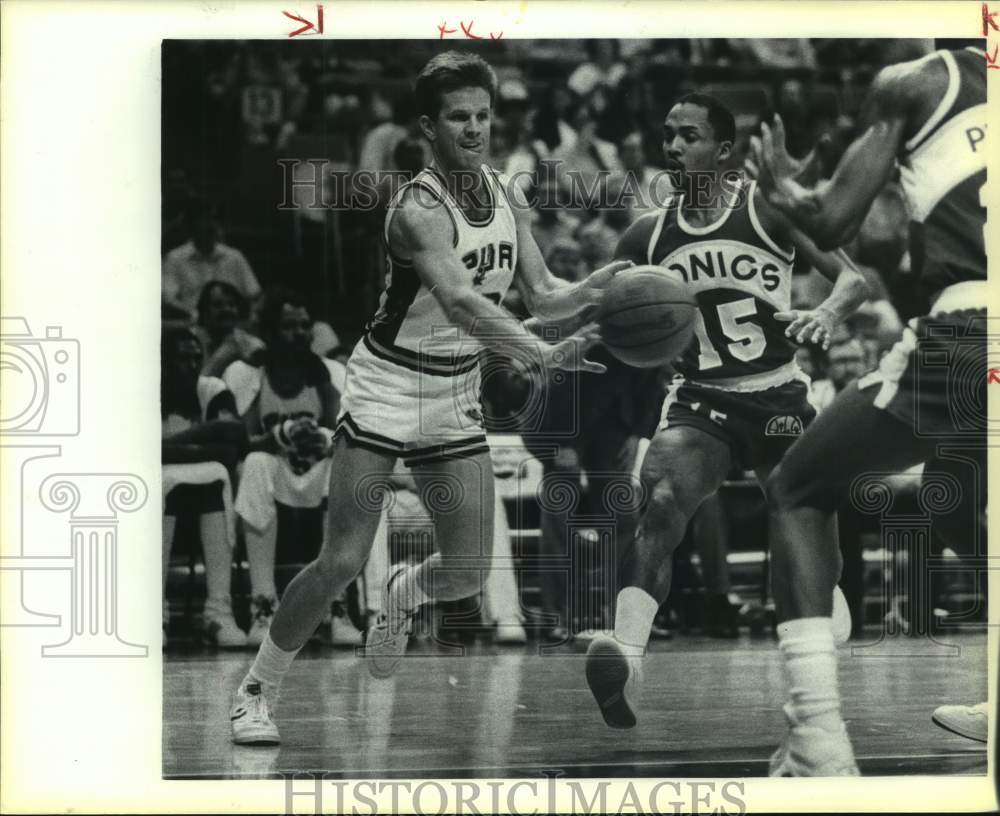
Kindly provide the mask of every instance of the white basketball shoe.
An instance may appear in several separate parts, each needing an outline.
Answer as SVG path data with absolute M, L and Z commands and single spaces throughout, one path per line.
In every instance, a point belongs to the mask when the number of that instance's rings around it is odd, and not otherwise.
M 242 683 L 236 693 L 230 716 L 233 742 L 242 745 L 276 745 L 280 743 L 279 732 L 271 716 L 271 707 L 263 691 L 262 684 L 256 681 Z
M 386 679 L 395 673 L 407 647 L 411 621 L 416 610 L 403 611 L 401 604 L 390 604 L 390 597 L 394 583 L 409 567 L 405 564 L 397 564 L 390 572 L 383 593 L 382 610 L 371 627 L 367 631 L 364 653 L 369 673 L 375 678 Z
M 973 706 L 955 705 L 944 705 L 937 708 L 932 714 L 932 721 L 940 727 L 966 738 L 986 743 L 988 735 L 988 704 L 984 702 Z

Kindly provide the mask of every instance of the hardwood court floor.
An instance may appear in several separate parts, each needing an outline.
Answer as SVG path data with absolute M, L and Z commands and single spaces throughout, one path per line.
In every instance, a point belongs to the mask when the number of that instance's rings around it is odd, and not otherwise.
M 606 728 L 584 682 L 582 648 L 565 647 L 542 656 L 538 646 L 477 648 L 460 657 L 427 647 L 414 649 L 391 680 L 375 681 L 351 650 L 305 649 L 286 680 L 276 719 L 285 742 L 279 748 L 235 747 L 229 742 L 229 697 L 252 660 L 252 652 L 164 654 L 163 776 L 169 778 L 269 777 L 296 771 L 324 772 L 332 778 L 397 777 L 511 777 L 537 775 L 546 768 L 572 777 L 766 776 L 768 757 L 781 737 L 783 682 L 774 641 L 744 638 L 734 643 L 689 637 L 654 643 L 646 662 L 643 700 L 638 727 L 624 732 Z M 942 702 L 973 703 L 986 699 L 986 635 L 948 635 L 953 652 L 925 648 L 928 642 L 904 639 L 853 655 L 842 650 L 840 679 L 845 712 L 862 773 L 873 775 L 936 773 L 985 774 L 985 746 L 940 730 L 930 720 L 931 711 Z M 892 649 L 917 650 L 918 655 L 886 657 Z

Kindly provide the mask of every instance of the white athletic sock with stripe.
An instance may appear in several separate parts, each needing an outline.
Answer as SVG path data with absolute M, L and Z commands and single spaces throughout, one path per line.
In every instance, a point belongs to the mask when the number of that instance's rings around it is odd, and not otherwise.
M 614 637 L 621 644 L 626 654 L 636 656 L 644 654 L 649 638 L 653 622 L 660 606 L 658 601 L 642 589 L 630 586 L 623 589 L 617 594 Z
M 837 731 L 842 727 L 837 679 L 837 656 L 830 618 L 814 617 L 788 621 L 778 626 L 779 649 L 783 658 L 790 699 L 784 710 L 795 723 Z
M 274 644 L 269 632 L 263 640 L 253 664 L 240 687 L 245 687 L 247 683 L 256 681 L 260 683 L 265 695 L 272 704 L 277 700 L 283 680 L 300 649 L 286 651 Z

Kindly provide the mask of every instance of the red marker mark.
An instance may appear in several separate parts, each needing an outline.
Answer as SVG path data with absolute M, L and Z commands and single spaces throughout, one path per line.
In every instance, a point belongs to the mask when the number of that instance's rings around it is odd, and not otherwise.
M 474 21 L 470 21 L 468 28 L 466 26 L 463 20 L 460 25 L 465 36 L 470 39 L 474 39 L 478 40 L 483 38 L 481 36 L 475 35 L 471 31 Z
M 472 30 L 474 23 L 474 19 L 467 24 L 463 21 L 460 21 L 460 26 L 462 33 L 466 39 L 479 40 L 485 39 L 482 35 L 475 35 Z M 437 24 L 439 35 L 439 39 L 445 39 L 446 35 L 457 33 L 458 29 L 452 29 L 447 27 L 447 22 Z M 490 32 L 489 36 L 491 40 L 498 40 L 502 38 L 504 31 L 498 33 Z
M 302 23 L 301 27 L 292 32 L 288 33 L 289 38 L 308 33 L 322 34 L 324 29 L 323 5 L 317 5 L 317 20 L 316 24 L 297 14 L 293 14 L 287 11 L 282 12 L 285 16 L 297 22 Z
M 1000 369 L 991 368 L 988 372 L 988 384 L 1000 383 Z
M 988 69 L 1000 69 L 1000 64 L 997 60 L 998 54 L 998 50 L 1000 50 L 1000 46 L 995 46 L 992 55 L 988 52 L 984 52 Z
M 984 3 L 982 5 L 982 32 L 984 37 L 988 36 L 989 27 L 996 31 L 1000 31 L 1000 28 L 994 19 L 999 12 L 995 12 L 989 13 L 988 4 Z

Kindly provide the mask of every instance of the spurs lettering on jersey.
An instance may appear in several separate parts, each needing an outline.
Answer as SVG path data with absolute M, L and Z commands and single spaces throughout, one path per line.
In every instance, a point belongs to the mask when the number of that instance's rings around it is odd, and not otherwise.
M 449 194 L 445 180 L 433 169 L 424 170 L 398 192 L 387 213 L 385 235 L 389 269 L 378 312 L 370 323 L 364 341 L 373 354 L 404 366 L 435 374 L 460 373 L 475 367 L 480 343 L 449 320 L 432 292 L 423 285 L 410 261 L 396 256 L 389 245 L 388 232 L 395 205 L 408 185 L 428 194 L 449 213 L 453 229 L 453 254 L 471 274 L 471 282 L 479 293 L 499 304 L 512 283 L 517 254 L 515 219 L 503 182 L 493 168 L 483 167 L 484 190 L 490 201 L 488 215 L 480 221 L 471 220 Z
M 695 338 L 676 367 L 689 380 L 707 382 L 762 376 L 774 371 L 777 385 L 799 374 L 793 363 L 795 346 L 784 334 L 787 325 L 774 319 L 774 313 L 790 308 L 793 253 L 784 251 L 762 229 L 753 206 L 754 182 L 747 184 L 748 195 L 736 195 L 734 203 L 715 224 L 700 228 L 691 227 L 684 219 L 679 200 L 672 200 L 661 213 L 649 246 L 649 261 L 689 289 L 700 308 L 695 316 Z

